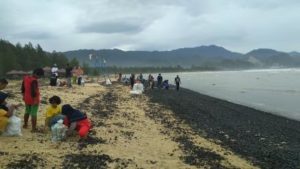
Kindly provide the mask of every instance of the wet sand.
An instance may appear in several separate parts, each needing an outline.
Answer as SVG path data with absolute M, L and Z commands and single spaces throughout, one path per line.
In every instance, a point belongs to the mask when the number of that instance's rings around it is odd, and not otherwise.
M 276 153 L 281 151 L 292 156 L 295 151 L 299 151 L 299 123 L 281 118 L 274 117 L 265 113 L 185 90 L 178 92 L 171 90 L 167 91 L 157 90 L 148 90 L 145 94 L 137 96 L 129 95 L 129 87 L 116 83 L 111 86 L 105 86 L 94 83 L 87 83 L 84 87 L 75 85 L 73 89 L 41 85 L 42 101 L 38 116 L 38 126 L 43 128 L 44 120 L 44 112 L 48 97 L 55 95 L 61 96 L 63 104 L 67 103 L 87 113 L 93 124 L 92 129 L 87 140 L 82 141 L 78 137 L 74 136 L 61 143 L 51 143 L 51 133 L 31 133 L 30 129 L 22 130 L 23 137 L 0 137 L 0 168 L 140 168 L 246 168 L 268 168 L 287 165 L 300 164 L 294 160 L 286 160 L 278 161 L 282 155 Z M 12 82 L 6 90 L 13 96 L 7 101 L 17 103 L 22 102 L 19 90 L 21 82 Z M 16 114 L 22 118 L 24 106 Z M 272 148 L 267 151 L 270 155 L 262 153 L 268 146 Z M 264 119 L 268 119 L 267 125 L 262 126 Z M 292 130 L 290 134 L 285 133 L 288 129 Z M 274 145 L 280 142 L 280 147 Z M 266 130 L 273 127 L 273 131 Z M 268 144 L 273 140 L 275 144 Z M 291 139 L 289 135 L 295 135 Z M 273 157 L 270 153 L 277 155 Z M 274 124 L 279 125 L 274 128 Z M 264 150 L 262 145 L 266 145 Z

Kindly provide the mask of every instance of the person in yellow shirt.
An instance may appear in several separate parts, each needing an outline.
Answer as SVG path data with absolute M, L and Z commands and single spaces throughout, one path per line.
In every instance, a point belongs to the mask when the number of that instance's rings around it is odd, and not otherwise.
M 5 130 L 8 124 L 9 118 L 12 114 L 12 113 L 6 105 L 5 99 L 9 96 L 6 93 L 0 92 L 0 134 L 2 134 Z
M 52 96 L 49 100 L 50 105 L 47 108 L 45 113 L 46 117 L 45 122 L 45 131 L 50 129 L 52 125 L 54 125 L 59 119 L 63 119 L 64 117 L 65 116 L 61 115 L 61 108 L 60 103 L 61 105 L 61 101 L 60 97 L 56 96 Z

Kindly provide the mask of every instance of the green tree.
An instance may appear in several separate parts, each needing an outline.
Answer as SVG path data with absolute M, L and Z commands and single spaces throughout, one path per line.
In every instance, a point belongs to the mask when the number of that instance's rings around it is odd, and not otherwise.
M 70 64 L 69 62 L 70 66 L 74 67 L 75 66 L 79 66 L 79 63 L 77 59 L 75 58 L 73 58 L 70 62 Z
M 82 66 L 83 70 L 84 70 L 85 74 L 91 74 L 91 69 L 89 65 L 90 64 L 88 64 L 84 62 Z
M 59 64 L 62 68 L 63 67 L 69 62 L 67 58 L 61 53 L 53 52 L 51 53 L 45 52 L 39 44 L 34 48 L 31 42 L 28 43 L 23 46 L 19 43 L 15 45 L 14 45 L 7 41 L 0 39 L 0 64 L 1 62 L 0 71 L 0 75 L 3 76 L 7 72 L 14 69 L 28 71 L 38 67 L 51 66 L 55 63 Z

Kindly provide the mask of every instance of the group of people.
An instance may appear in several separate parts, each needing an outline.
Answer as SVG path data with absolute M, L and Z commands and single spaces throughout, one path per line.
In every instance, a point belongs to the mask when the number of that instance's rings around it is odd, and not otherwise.
M 138 84 L 140 83 L 144 85 L 145 85 L 146 80 L 143 77 L 142 73 L 135 77 L 134 73 L 133 75 L 132 73 L 129 79 L 130 84 L 131 88 L 132 90 L 137 82 Z M 160 88 L 166 89 L 168 90 L 170 86 L 169 87 L 169 82 L 168 80 L 164 80 L 160 72 L 157 77 L 157 79 L 156 84 L 157 88 L 162 89 Z M 149 88 L 154 89 L 155 83 L 155 79 L 153 75 L 151 74 L 149 74 L 148 77 L 148 84 L 147 84 Z M 177 75 L 174 80 L 174 84 L 176 85 L 176 89 L 178 92 L 180 87 L 181 81 L 179 75 Z M 119 79 L 121 79 L 120 76 Z
M 73 108 L 71 105 L 67 104 L 61 106 L 61 98 L 58 96 L 52 96 L 49 100 L 49 105 L 45 111 L 45 124 L 43 130 L 46 131 L 51 129 L 58 123 L 62 124 L 67 128 L 66 132 L 69 136 L 73 131 L 77 131 L 79 136 L 83 138 L 86 137 L 91 127 L 91 123 L 87 117 L 87 115 L 79 110 Z M 39 78 L 44 75 L 44 70 L 40 68 L 34 70 L 32 75 L 28 75 L 24 76 L 22 82 L 21 91 L 25 105 L 25 110 L 23 124 L 23 128 L 26 129 L 28 128 L 29 119 L 31 119 L 31 126 L 32 132 L 38 132 L 37 124 L 37 120 L 38 112 L 40 101 L 40 92 L 38 82 Z M 10 124 L 10 119 L 14 114 L 15 109 L 17 109 L 21 105 L 10 104 L 5 101 L 9 94 L 0 91 L 0 133 L 4 133 Z M 144 85 L 146 82 L 142 74 L 139 74 L 136 79 L 134 74 L 131 74 L 130 81 L 131 88 L 134 94 L 141 94 L 144 90 Z M 83 72 L 81 68 L 76 68 L 77 73 L 74 76 L 74 69 L 67 65 L 66 72 L 67 82 L 68 80 L 68 86 L 71 86 L 71 80 L 72 76 L 76 78 L 81 76 Z M 168 80 L 164 80 L 160 72 L 157 77 L 157 82 L 156 84 L 157 88 L 169 89 Z M 155 85 L 155 81 L 153 75 L 149 73 L 148 80 L 148 84 L 149 88 L 153 89 Z M 5 79 L 0 79 L 0 90 L 3 90 L 8 85 L 8 81 Z M 179 76 L 177 75 L 174 80 L 176 86 L 176 90 L 178 91 L 181 83 Z M 56 69 L 52 69 L 53 76 L 58 76 Z
M 61 98 L 58 96 L 52 96 L 49 100 L 49 105 L 45 111 L 45 127 L 41 130 L 45 131 L 50 130 L 59 122 L 63 123 L 63 125 L 66 129 L 66 135 L 70 135 L 76 131 L 81 138 L 86 138 L 91 127 L 91 123 L 86 114 L 80 110 L 74 109 L 71 105 L 67 104 L 61 106 Z M 34 70 L 32 75 L 27 75 L 23 77 L 21 89 L 22 94 L 25 105 L 25 111 L 24 115 L 23 128 L 26 129 L 28 128 L 28 122 L 31 118 L 31 132 L 38 132 L 39 130 L 37 127 L 37 120 L 38 112 L 40 101 L 40 92 L 38 82 L 39 78 L 44 75 L 43 69 L 39 68 Z M 18 108 L 21 104 L 16 105 L 12 104 L 7 104 L 6 99 L 9 95 L 1 91 L 0 92 L 0 134 L 5 133 L 5 130 L 9 127 L 10 123 L 10 118 L 14 115 L 14 110 Z M 0 79 L 0 90 L 4 89 L 8 83 L 6 79 Z
M 51 69 L 50 85 L 53 86 L 62 86 L 66 85 L 68 87 L 72 87 L 72 84 L 76 84 L 80 85 L 84 84 L 83 76 L 84 72 L 82 68 L 79 66 L 74 67 L 74 68 L 68 64 L 66 65 L 65 70 L 65 75 L 66 79 L 67 79 L 65 83 L 61 81 L 58 80 L 59 75 L 58 70 L 57 64 L 54 64 L 52 68 Z

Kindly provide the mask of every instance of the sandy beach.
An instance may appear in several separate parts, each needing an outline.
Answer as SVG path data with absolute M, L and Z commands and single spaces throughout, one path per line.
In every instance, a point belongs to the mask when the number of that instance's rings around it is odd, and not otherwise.
M 23 137 L 0 137 L 0 168 L 133 168 L 246 168 L 295 168 L 299 167 L 300 138 L 300 122 L 289 120 L 252 109 L 206 96 L 187 90 L 182 90 L 178 92 L 174 90 L 147 90 L 144 95 L 133 96 L 129 94 L 129 87 L 118 83 L 108 86 L 101 85 L 97 83 L 88 83 L 84 86 L 75 86 L 71 89 L 63 87 L 49 87 L 45 81 L 40 87 L 42 98 L 38 116 L 38 127 L 43 128 L 45 117 L 44 113 L 48 98 L 54 95 L 60 96 L 65 104 L 69 104 L 87 113 L 93 124 L 92 129 L 87 140 L 83 141 L 76 136 L 68 138 L 65 142 L 51 143 L 51 132 L 45 133 L 31 133 L 29 129 L 22 130 Z M 12 81 L 6 90 L 11 96 L 7 102 L 14 103 L 22 103 L 19 81 Z M 24 106 L 15 113 L 21 118 L 23 118 Z

